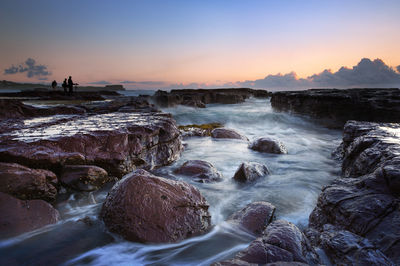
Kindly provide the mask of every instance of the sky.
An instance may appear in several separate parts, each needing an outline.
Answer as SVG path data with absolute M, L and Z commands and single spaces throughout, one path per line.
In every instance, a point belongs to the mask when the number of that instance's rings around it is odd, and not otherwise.
M 263 88 L 366 86 L 391 86 L 400 84 L 400 15 L 400 0 L 361 1 L 253 0 L 201 0 L 196 1 L 182 0 L 117 0 L 111 1 L 89 0 L 1 0 L 0 5 L 0 79 L 22 82 L 50 82 L 54 79 L 60 82 L 69 75 L 79 84 L 122 84 L 128 88 L 165 88 L 247 86 Z

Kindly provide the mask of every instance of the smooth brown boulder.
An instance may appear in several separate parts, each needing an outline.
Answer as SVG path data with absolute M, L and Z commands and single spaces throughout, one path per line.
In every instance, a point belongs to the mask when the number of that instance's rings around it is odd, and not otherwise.
M 271 204 L 267 202 L 254 202 L 249 204 L 241 210 L 235 213 L 228 218 L 228 222 L 235 224 L 239 226 L 243 229 L 252 233 L 256 235 L 260 235 L 265 228 L 273 219 L 276 208 Z
M 92 165 L 67 165 L 64 166 L 60 177 L 60 181 L 66 186 L 72 188 L 76 190 L 85 191 L 92 191 L 101 188 L 104 184 L 110 180 L 107 172 L 103 169 L 99 167 Z
M 198 182 L 205 183 L 213 182 L 222 180 L 222 174 L 210 163 L 205 161 L 199 160 L 190 160 L 185 162 L 182 166 L 175 170 L 175 173 L 178 174 L 187 176 Z
M 279 154 L 287 154 L 287 150 L 285 146 L 279 141 L 275 139 L 267 137 L 263 137 L 256 140 L 249 145 L 249 148 L 256 151 L 268 153 Z
M 26 201 L 15 198 L 10 195 L 0 192 L 0 238 L 8 238 L 43 227 L 44 226 L 58 222 L 60 218 L 58 211 L 55 209 L 48 203 L 42 200 L 30 200 Z
M 251 182 L 269 174 L 269 170 L 268 170 L 267 166 L 261 164 L 256 162 L 243 162 L 236 171 L 234 175 L 233 179 L 239 182 Z
M 115 185 L 109 193 L 103 205 L 100 215 L 108 229 L 112 232 L 120 235 L 128 240 L 146 243 L 167 243 L 180 241 L 189 237 L 205 233 L 210 229 L 211 223 L 211 218 L 208 211 L 209 205 L 205 199 L 196 188 L 184 182 L 175 181 L 155 176 L 144 170 L 137 170 L 127 175 Z
M 57 176 L 51 171 L 40 169 L 33 169 L 14 163 L 4 163 L 0 162 L 0 191 L 14 196 L 21 199 L 42 199 L 48 201 L 53 201 L 57 194 Z
M 222 128 L 217 128 L 211 131 L 211 137 L 214 138 L 222 138 L 235 139 L 239 139 L 248 141 L 248 138 L 245 136 L 232 129 Z

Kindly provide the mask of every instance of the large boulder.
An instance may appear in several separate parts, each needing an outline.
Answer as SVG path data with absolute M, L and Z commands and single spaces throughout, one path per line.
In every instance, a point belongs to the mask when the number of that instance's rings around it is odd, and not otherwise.
M 246 249 L 238 253 L 234 258 L 234 260 L 230 260 L 213 264 L 215 265 L 249 265 L 247 264 L 238 264 L 242 262 L 259 265 L 267 265 L 270 263 L 275 263 L 273 265 L 302 265 L 304 264 L 315 265 L 319 264 L 319 258 L 315 251 L 310 244 L 308 240 L 302 232 L 292 223 L 282 220 L 277 220 L 268 225 L 264 231 L 262 236 L 253 241 Z M 233 264 L 229 264 L 229 262 L 235 263 Z
M 287 150 L 285 146 L 278 140 L 272 138 L 266 137 L 262 137 L 252 142 L 249 146 L 250 149 L 261 152 L 277 154 L 287 154 Z
M 272 222 L 276 208 L 271 204 L 267 202 L 254 202 L 247 205 L 246 207 L 235 213 L 228 218 L 228 222 L 236 225 L 243 229 L 256 235 L 260 235 L 268 224 Z
M 175 170 L 175 173 L 178 174 L 190 177 L 191 178 L 196 182 L 205 183 L 213 182 L 222 180 L 222 174 L 210 163 L 205 161 L 199 160 L 190 160 L 185 162 L 182 166 Z
M 60 218 L 58 211 L 55 209 L 48 203 L 42 200 L 30 200 L 26 201 L 15 198 L 10 195 L 0 192 L 0 239 L 4 238 L 8 238 L 43 227 L 44 226 L 58 222 Z
M 211 225 L 210 216 L 208 209 L 209 205 L 205 199 L 196 188 L 184 182 L 175 181 L 155 176 L 143 170 L 138 170 L 126 176 L 113 187 L 106 199 L 103 205 L 100 215 L 107 227 L 111 232 L 119 234 L 127 240 L 149 243 L 163 243 L 176 242 L 192 236 L 202 234 L 208 231 Z
M 268 170 L 267 166 L 261 164 L 256 162 L 243 162 L 236 171 L 234 175 L 233 179 L 239 182 L 251 182 L 256 180 L 269 174 L 269 170 Z
M 214 138 L 222 138 L 235 139 L 239 139 L 248 141 L 248 138 L 245 136 L 232 129 L 222 128 L 216 128 L 211 131 L 211 137 Z
M 53 201 L 56 197 L 57 193 L 57 189 L 56 187 L 58 182 L 57 177 L 53 172 L 41 169 L 33 169 L 14 163 L 4 163 L 0 162 L 0 191 L 14 196 L 21 199 L 42 199 L 48 201 Z
M 106 182 L 110 181 L 108 174 L 105 170 L 99 167 L 91 165 L 64 165 L 60 178 L 60 182 L 64 185 L 73 189 L 83 191 L 91 191 L 96 190 L 102 187 Z

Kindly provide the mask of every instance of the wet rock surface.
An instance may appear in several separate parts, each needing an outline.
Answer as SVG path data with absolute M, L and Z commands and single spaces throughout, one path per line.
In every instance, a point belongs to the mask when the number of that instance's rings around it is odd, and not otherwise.
M 107 227 L 110 231 L 119 234 L 128 240 L 149 243 L 162 243 L 175 242 L 186 238 L 204 233 L 208 231 L 211 225 L 211 219 L 208 209 L 208 204 L 204 198 L 196 188 L 184 182 L 174 181 L 152 175 L 144 170 L 138 170 L 126 176 L 113 187 L 103 205 L 100 215 Z
M 10 237 L 40 228 L 46 225 L 57 223 L 60 218 L 58 211 L 55 209 L 48 203 L 42 200 L 20 200 L 2 192 L 0 192 L 0 237 L 1 239 Z
M 267 137 L 263 137 L 258 139 L 257 139 L 250 144 L 249 147 L 250 149 L 261 152 L 277 154 L 287 154 L 287 150 L 285 146 L 278 140 L 271 138 Z
M 247 88 L 233 88 L 231 89 L 194 89 L 172 90 L 169 92 L 159 90 L 152 97 L 153 101 L 159 106 L 164 107 L 172 107 L 178 105 L 187 105 L 187 106 L 204 108 L 208 104 L 214 103 L 227 104 L 234 104 L 244 102 L 248 98 L 252 96 L 266 98 L 271 94 L 264 90 L 255 90 Z
M 321 119 L 323 123 L 331 127 L 340 128 L 349 120 L 353 120 L 379 122 L 400 122 L 400 89 L 349 89 L 345 90 L 333 89 L 311 89 L 313 90 L 298 91 L 276 92 L 271 96 L 271 105 L 275 110 L 284 111 L 290 111 L 296 113 L 305 114 L 315 118 Z
M 302 263 L 310 265 L 316 265 L 320 262 L 318 256 L 303 233 L 292 223 L 282 220 L 278 220 L 268 225 L 267 227 L 263 232 L 262 236 L 253 241 L 246 249 L 238 253 L 233 260 L 230 260 L 213 264 L 216 265 L 233 265 L 229 263 L 238 263 L 242 262 L 259 265 L 264 265 L 270 263 L 275 263 L 275 265 L 286 265 L 283 263 Z
M 245 183 L 246 182 L 251 182 L 256 180 L 269 174 L 269 172 L 268 167 L 262 164 L 255 162 L 243 162 L 239 167 L 235 173 L 233 177 L 234 180 Z
M 64 165 L 60 177 L 60 182 L 64 185 L 70 188 L 81 191 L 91 191 L 96 190 L 102 187 L 106 182 L 110 181 L 108 174 L 105 170 L 99 167 L 91 165 Z
M 343 177 L 337 179 L 330 185 L 324 188 L 318 199 L 317 206 L 311 214 L 309 221 L 311 229 L 317 232 L 313 238 L 315 243 L 323 246 L 327 251 L 327 255 L 336 263 L 346 261 L 350 262 L 362 259 L 366 263 L 375 261 L 387 265 L 400 264 L 400 230 L 400 200 L 398 192 L 398 178 L 400 174 L 400 124 L 390 124 L 349 121 L 345 126 L 343 136 L 343 142 L 341 146 L 343 158 L 342 165 Z M 349 246 L 347 250 L 341 250 L 343 246 Z
M 211 136 L 211 131 L 216 128 L 220 128 L 224 126 L 223 125 L 219 123 L 211 123 L 207 124 L 202 124 L 198 125 L 194 124 L 188 125 L 181 125 L 178 127 L 180 131 L 183 138 L 192 137 L 202 137 Z
M 267 202 L 254 202 L 247 205 L 246 207 L 230 216 L 227 221 L 238 226 L 243 229 L 256 235 L 260 235 L 268 224 L 272 222 L 276 208 L 271 204 Z
M 14 163 L 4 163 L 0 162 L 0 191 L 6 193 L 23 200 L 40 199 L 51 201 L 55 200 L 57 193 L 57 186 L 58 182 L 57 177 L 53 172 L 41 169 L 33 169 Z
M 238 139 L 248 141 L 248 139 L 247 137 L 232 129 L 224 128 L 216 128 L 211 131 L 211 137 L 214 138 L 220 138 L 225 139 L 223 138 L 232 139 Z
M 181 175 L 187 176 L 194 180 L 194 181 L 202 183 L 216 182 L 222 180 L 222 174 L 210 163 L 205 161 L 199 160 L 190 160 L 185 162 L 182 166 L 175 170 L 175 173 Z
M 0 161 L 7 162 L 14 162 L 31 167 L 49 169 L 58 174 L 63 165 L 78 164 L 87 164 L 94 165 L 104 168 L 110 175 L 119 177 L 137 168 L 152 168 L 168 164 L 177 159 L 182 149 L 181 138 L 175 122 L 170 115 L 159 113 L 114 112 L 105 114 L 65 117 L 60 121 L 49 123 L 54 117 L 24 120 L 20 128 L 0 135 Z

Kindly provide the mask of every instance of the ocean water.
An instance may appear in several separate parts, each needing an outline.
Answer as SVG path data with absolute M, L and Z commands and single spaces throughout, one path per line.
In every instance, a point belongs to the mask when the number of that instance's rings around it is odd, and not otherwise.
M 210 104 L 205 110 L 182 106 L 164 109 L 165 112 L 171 112 L 179 125 L 218 122 L 245 135 L 251 140 L 265 136 L 274 137 L 284 143 L 288 150 L 288 155 L 278 155 L 262 153 L 250 150 L 246 141 L 195 137 L 184 140 L 186 147 L 179 160 L 172 165 L 155 170 L 157 175 L 186 181 L 197 187 L 209 202 L 213 228 L 208 234 L 191 238 L 178 243 L 153 245 L 128 242 L 113 234 L 109 234 L 97 217 L 109 187 L 92 193 L 77 193 L 60 200 L 57 204 L 62 216 L 62 221 L 55 225 L 0 242 L 0 261 L 33 264 L 94 265 L 208 265 L 213 262 L 233 257 L 237 252 L 247 247 L 256 237 L 231 226 L 225 221 L 228 216 L 254 201 L 267 201 L 277 206 L 276 218 L 289 220 L 303 229 L 307 224 L 309 215 L 314 207 L 321 188 L 329 183 L 340 174 L 340 167 L 331 157 L 331 152 L 340 144 L 341 132 L 322 127 L 307 118 L 273 111 L 268 100 L 262 99 L 249 99 L 245 103 L 229 105 Z M 174 175 L 173 171 L 186 161 L 194 159 L 204 160 L 213 164 L 223 175 L 223 182 L 203 184 L 194 182 L 188 178 Z M 253 161 L 267 165 L 271 174 L 253 183 L 244 185 L 233 182 L 232 177 L 240 164 L 246 161 Z M 78 221 L 85 217 L 90 220 L 90 225 Z

